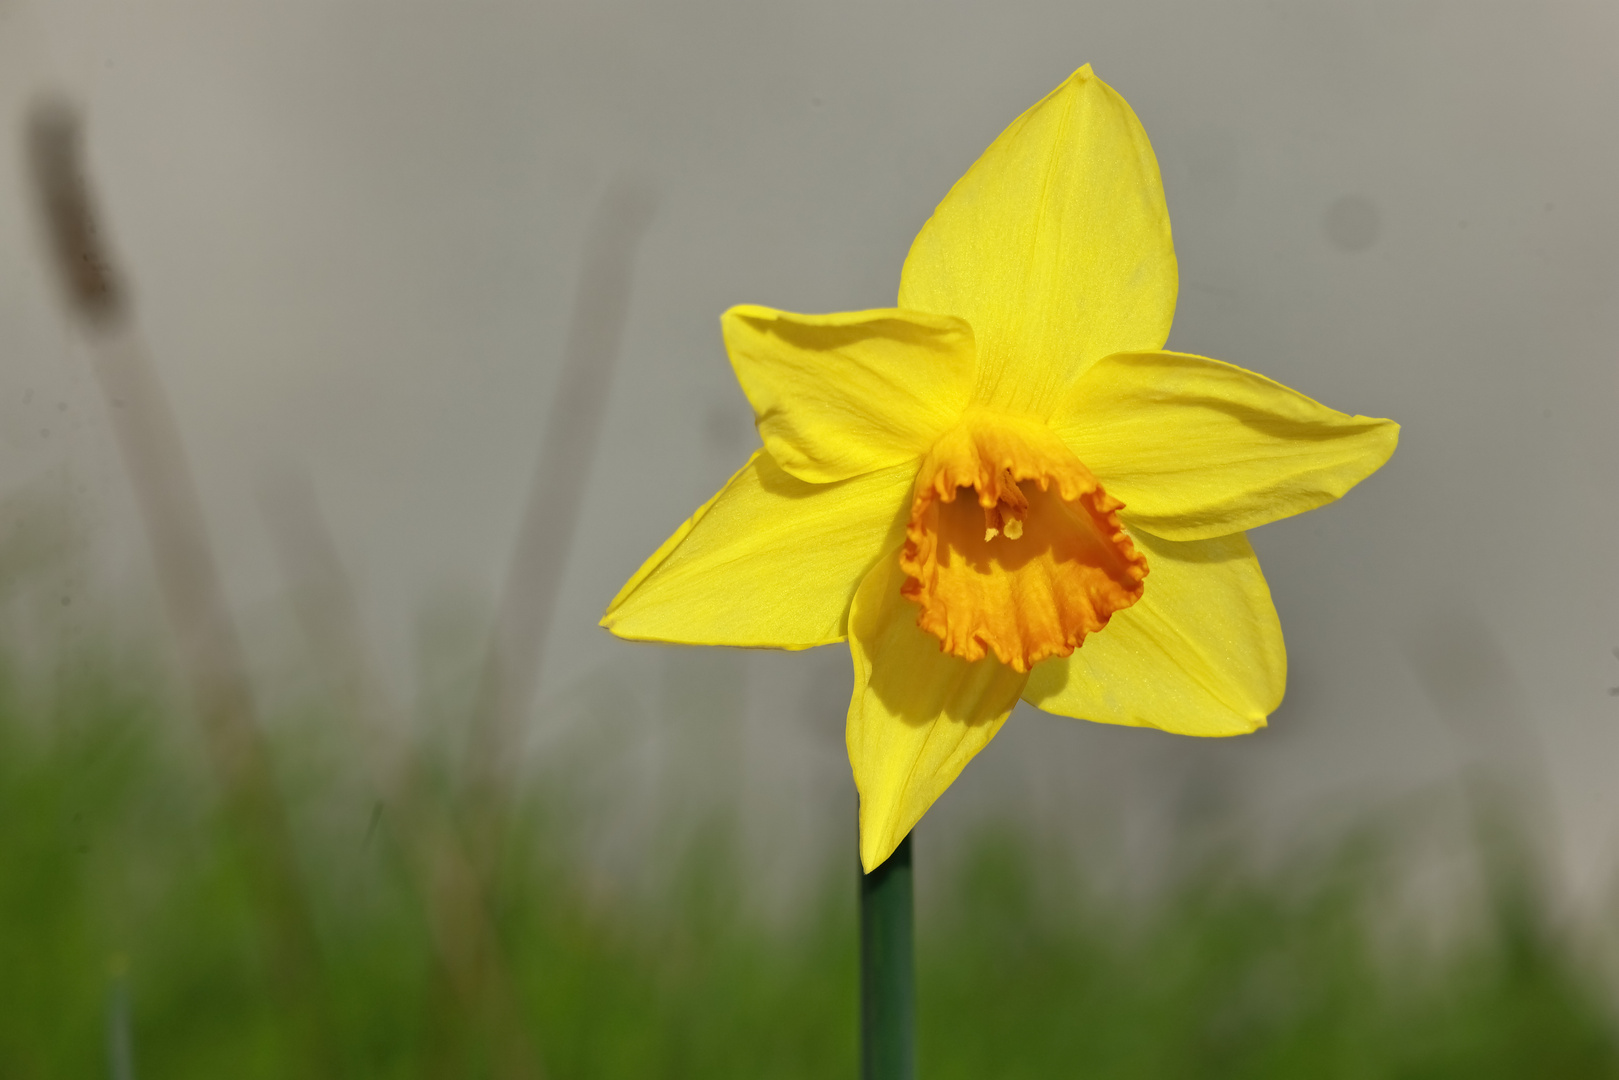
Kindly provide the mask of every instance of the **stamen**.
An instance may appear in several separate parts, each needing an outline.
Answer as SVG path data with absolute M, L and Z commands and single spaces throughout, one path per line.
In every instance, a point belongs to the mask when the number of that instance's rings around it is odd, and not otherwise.
M 1011 469 L 1007 468 L 1001 471 L 998 484 L 993 488 L 979 493 L 979 501 L 984 508 L 985 530 L 984 539 L 986 544 L 1000 534 L 1011 540 L 1019 539 L 1023 533 L 1023 521 L 1027 516 L 1029 508 L 1028 499 L 1019 487 Z
M 1000 534 L 1011 540 L 1018 540 L 1023 534 L 1023 521 L 1027 514 L 1027 508 L 1020 512 L 1002 501 L 993 506 L 984 509 L 985 528 L 984 539 L 986 544 Z

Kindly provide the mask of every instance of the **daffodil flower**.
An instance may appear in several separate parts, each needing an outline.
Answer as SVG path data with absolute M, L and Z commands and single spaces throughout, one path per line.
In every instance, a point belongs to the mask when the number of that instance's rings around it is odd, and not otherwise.
M 1219 361 L 1164 350 L 1176 302 L 1177 267 L 1156 158 L 1133 110 L 1086 66 L 1016 120 L 954 186 L 918 235 L 903 266 L 896 308 L 817 316 L 740 306 L 722 316 L 723 337 L 737 377 L 755 412 L 763 447 L 640 568 L 609 606 L 603 624 L 625 639 L 798 650 L 848 640 L 855 670 L 845 738 L 860 799 L 860 852 L 868 872 L 883 861 L 1005 721 L 1019 698 L 1057 715 L 1210 737 L 1256 730 L 1283 698 L 1286 664 L 1280 624 L 1245 530 L 1336 500 L 1391 456 L 1399 429 L 1392 421 L 1341 414 L 1264 377 Z

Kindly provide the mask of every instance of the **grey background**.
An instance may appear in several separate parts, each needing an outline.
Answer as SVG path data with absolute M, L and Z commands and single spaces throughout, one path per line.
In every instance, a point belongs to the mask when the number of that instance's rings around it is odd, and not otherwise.
M 613 178 L 638 178 L 658 200 L 636 267 L 625 342 L 546 656 L 532 753 L 601 732 L 602 846 L 646 830 L 673 786 L 743 799 L 755 856 L 787 869 L 852 847 L 853 795 L 840 737 L 849 676 L 843 648 L 788 655 L 664 649 L 615 642 L 593 624 L 622 579 L 741 462 L 756 438 L 719 344 L 717 314 L 740 301 L 811 312 L 891 305 L 908 242 L 946 189 L 1007 122 L 1086 61 L 1132 103 L 1160 155 L 1183 278 L 1171 347 L 1247 365 L 1346 411 L 1398 418 L 1405 430 L 1394 461 L 1338 505 L 1254 533 L 1290 641 L 1290 692 L 1266 732 L 1210 744 L 1020 712 L 926 820 L 921 842 L 946 847 L 977 824 L 1007 817 L 1115 839 L 1126 865 L 1145 868 L 1186 824 L 1213 821 L 1262 839 L 1374 805 L 1397 815 L 1454 785 L 1459 766 L 1482 755 L 1546 796 L 1544 825 L 1577 896 L 1608 885 L 1619 816 L 1615 517 L 1619 235 L 1619 10 L 1607 3 L 661 3 L 148 2 L 0 0 L 0 244 L 0 492 L 63 494 L 85 515 L 98 552 L 85 591 L 142 597 L 148 570 L 83 350 L 46 276 L 22 186 L 17 124 L 32 93 L 57 86 L 86 105 L 96 186 L 190 447 L 237 610 L 268 655 L 283 647 L 285 595 L 255 491 L 275 469 L 308 469 L 356 580 L 391 680 L 406 688 L 458 626 L 476 627 L 500 587 L 563 347 L 587 221 Z

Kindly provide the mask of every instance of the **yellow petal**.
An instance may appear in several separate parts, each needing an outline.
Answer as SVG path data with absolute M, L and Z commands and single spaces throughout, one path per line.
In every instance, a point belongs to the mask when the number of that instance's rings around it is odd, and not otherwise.
M 1085 66 L 1010 125 L 948 193 L 914 241 L 902 273 L 899 306 L 960 316 L 973 326 L 979 357 L 977 401 L 1044 416 L 1067 386 L 1093 362 L 1113 352 L 1162 348 L 1170 329 L 1177 291 L 1176 261 L 1157 163 L 1145 133 L 1129 105 Z
M 745 304 L 728 310 L 722 318 L 723 335 L 736 375 L 754 409 L 765 448 L 787 473 L 814 483 L 834 482 L 920 457 L 936 437 L 955 423 L 972 393 L 975 360 L 972 330 L 961 318 L 892 309 L 819 315 L 797 315 Z
M 1075 386 L 1050 422 L 1053 429 L 1125 507 L 1121 514 L 1127 523 L 1173 540 L 1190 540 L 1226 535 L 1315 508 L 1337 498 L 1383 464 L 1395 450 L 1399 426 L 1390 420 L 1345 415 L 1264 377 L 1223 362 L 1178 353 L 1150 352 L 1109 356 L 1093 367 Z
M 903 534 L 915 466 L 903 465 L 835 484 L 811 485 L 785 474 L 764 451 L 757 451 L 745 467 L 647 560 L 611 603 L 601 623 L 622 638 L 663 642 L 799 649 L 843 640 L 853 592 L 880 555 L 895 548 Z
M 854 600 L 849 625 L 856 680 L 845 735 L 860 802 L 860 849 L 863 866 L 868 872 L 882 863 L 968 763 L 992 738 L 1009 715 L 1027 678 L 991 657 L 972 663 L 942 652 L 939 640 L 916 627 L 917 607 L 899 594 L 905 577 L 892 550 L 868 574 Z
M 1285 649 L 1278 619 L 1255 555 L 1243 534 L 1182 543 L 1168 541 L 1135 529 L 1134 541 L 1145 551 L 1152 570 L 1139 603 L 1114 614 L 1106 629 L 1089 637 L 1069 658 L 1048 660 L 1036 666 L 1022 695 L 1032 704 L 1052 713 L 1105 723 L 1155 727 L 1177 734 L 1208 736 L 1242 735 L 1262 726 L 1283 697 L 1286 675 Z

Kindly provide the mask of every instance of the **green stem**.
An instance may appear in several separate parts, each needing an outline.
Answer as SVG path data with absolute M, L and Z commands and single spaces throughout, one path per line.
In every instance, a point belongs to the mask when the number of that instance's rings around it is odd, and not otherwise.
M 888 859 L 876 869 L 860 878 L 861 971 L 861 1080 L 913 1080 L 915 1073 L 915 1015 L 913 899 L 911 839 L 908 834 Z

